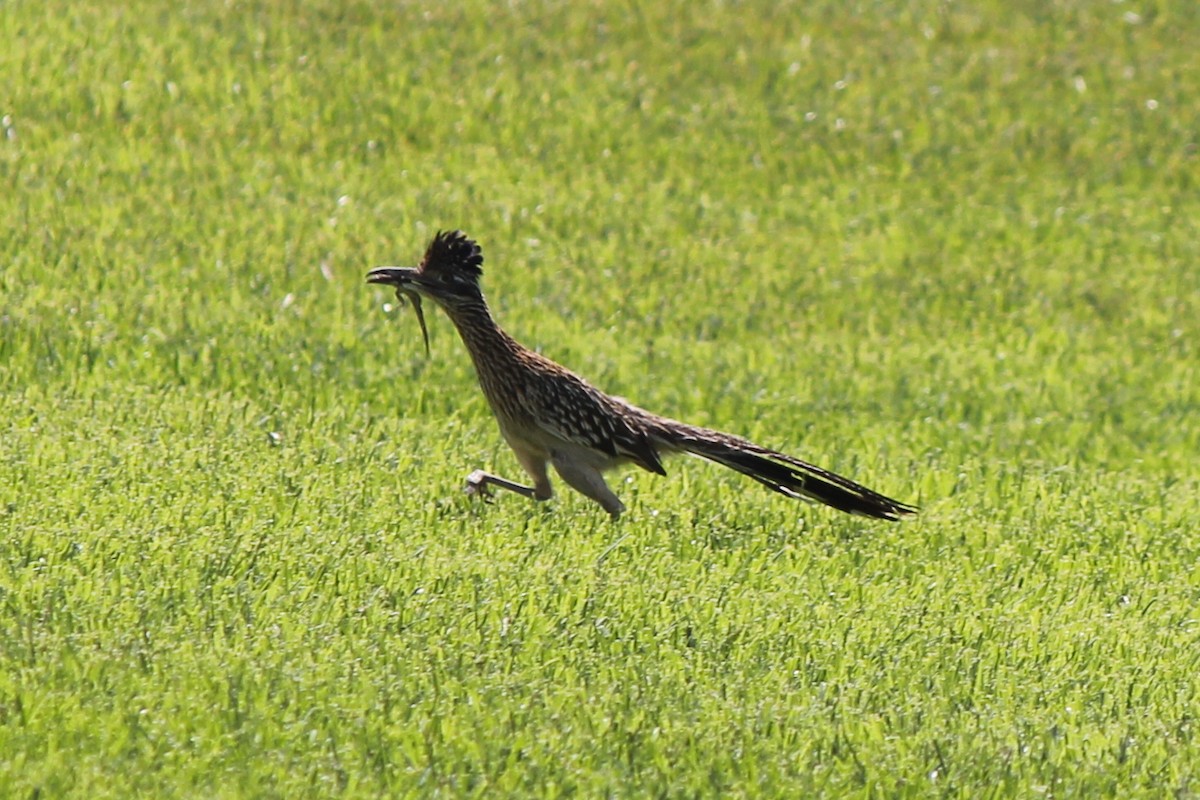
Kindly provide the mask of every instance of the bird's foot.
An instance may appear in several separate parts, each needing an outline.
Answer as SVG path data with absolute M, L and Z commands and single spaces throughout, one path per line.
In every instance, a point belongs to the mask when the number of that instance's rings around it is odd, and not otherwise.
M 488 486 L 490 475 L 482 470 L 476 470 L 467 476 L 464 488 L 465 493 L 469 496 L 478 497 L 490 502 L 493 494 Z

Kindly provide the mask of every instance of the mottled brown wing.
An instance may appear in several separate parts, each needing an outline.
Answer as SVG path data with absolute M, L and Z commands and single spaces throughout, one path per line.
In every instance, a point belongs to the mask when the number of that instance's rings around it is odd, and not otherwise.
M 601 392 L 573 374 L 560 375 L 550 380 L 535 381 L 526 387 L 527 400 L 532 406 L 537 424 L 544 430 L 562 440 L 587 447 L 616 458 L 627 458 L 644 469 L 662 475 L 666 474 L 658 454 L 645 432 L 636 423 L 625 416 L 621 407 Z

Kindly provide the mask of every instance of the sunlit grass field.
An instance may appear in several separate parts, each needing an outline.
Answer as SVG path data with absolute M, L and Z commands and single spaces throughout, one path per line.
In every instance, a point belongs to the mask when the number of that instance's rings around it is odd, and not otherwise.
M 0 3 L 0 796 L 5 797 L 1195 797 L 1200 794 L 1200 222 L 1200 6 L 1190 1 L 705 3 L 35 2 Z M 875 523 L 787 500 L 701 460 L 669 461 L 667 479 L 632 470 L 612 477 L 630 512 L 618 522 L 565 488 L 545 507 L 509 494 L 483 505 L 460 491 L 473 468 L 523 478 L 499 436 L 454 329 L 430 306 L 431 358 L 410 311 L 362 278 L 376 264 L 413 264 L 437 228 L 463 228 L 484 246 L 485 287 L 499 321 L 518 338 L 640 406 L 787 450 L 923 508 L 906 524 Z

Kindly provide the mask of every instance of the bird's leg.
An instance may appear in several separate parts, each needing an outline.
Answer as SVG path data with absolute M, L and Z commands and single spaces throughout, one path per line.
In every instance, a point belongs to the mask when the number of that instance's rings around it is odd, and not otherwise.
M 470 495 L 476 495 L 487 498 L 491 496 L 489 486 L 495 486 L 521 495 L 531 499 L 542 499 L 537 497 L 535 487 L 524 485 L 486 472 L 482 470 L 475 470 L 466 479 L 465 491 Z
M 553 493 L 547 472 L 545 459 L 525 450 L 514 448 L 514 452 L 520 464 L 534 481 L 534 486 L 528 486 L 479 470 L 474 471 L 467 477 L 465 491 L 470 495 L 490 497 L 489 486 L 495 486 L 521 495 L 531 499 L 541 501 L 549 499 Z
M 600 471 L 589 465 L 573 459 L 563 454 L 553 454 L 551 461 L 556 471 L 568 485 L 598 503 L 616 520 L 626 507 L 607 485 Z

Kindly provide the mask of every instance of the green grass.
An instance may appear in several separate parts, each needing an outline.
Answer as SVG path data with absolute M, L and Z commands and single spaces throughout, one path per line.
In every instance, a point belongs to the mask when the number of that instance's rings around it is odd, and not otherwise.
M 377 796 L 1195 797 L 1200 794 L 1200 473 L 1200 223 L 1195 2 L 891 2 L 419 5 L 352 2 L 136 4 L 13 1 L 0 9 L 0 796 L 83 798 Z M 613 478 L 631 510 L 618 524 L 570 491 L 543 508 L 508 495 L 485 507 L 460 494 L 462 477 L 479 466 L 518 477 L 449 323 L 431 312 L 432 358 L 425 360 L 414 318 L 362 277 L 375 265 L 414 262 L 433 229 L 463 227 L 485 246 L 486 287 L 498 317 L 515 336 L 644 407 L 793 451 L 924 509 L 910 524 L 876 524 L 788 501 L 701 461 L 671 461 L 667 480 L 634 471 Z

